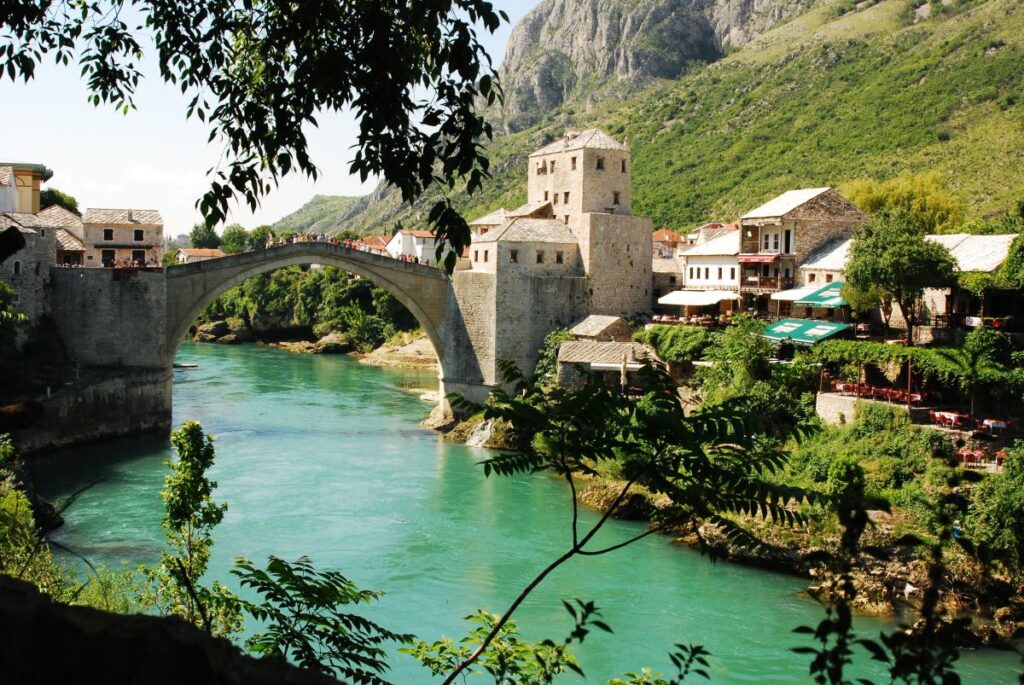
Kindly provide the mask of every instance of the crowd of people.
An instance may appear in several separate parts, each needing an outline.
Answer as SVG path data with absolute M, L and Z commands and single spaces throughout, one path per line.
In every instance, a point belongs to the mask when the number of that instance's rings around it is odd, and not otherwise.
M 344 239 L 322 233 L 312 233 L 308 234 L 295 234 L 287 236 L 277 237 L 269 235 L 265 244 L 266 249 L 290 244 L 303 243 L 322 243 L 334 245 L 341 245 L 348 249 L 389 257 L 405 263 L 420 263 L 419 257 L 403 254 L 393 255 L 383 249 L 369 245 L 360 240 Z

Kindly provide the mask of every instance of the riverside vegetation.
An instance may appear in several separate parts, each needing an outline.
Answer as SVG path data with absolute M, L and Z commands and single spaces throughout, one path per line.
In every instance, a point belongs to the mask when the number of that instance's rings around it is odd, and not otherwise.
M 735 540 L 749 539 L 749 520 L 798 530 L 815 517 L 836 516 L 851 550 L 869 516 L 864 506 L 885 507 L 856 488 L 859 478 L 844 479 L 854 485 L 840 493 L 779 483 L 789 456 L 773 442 L 797 439 L 809 429 L 798 422 L 774 422 L 750 411 L 750 399 L 738 394 L 684 416 L 674 393 L 675 382 L 648 368 L 648 395 L 634 402 L 596 379 L 584 388 L 569 390 L 536 386 L 507 368 L 515 392 L 495 397 L 484 410 L 488 417 L 510 421 L 529 440 L 524 451 L 489 458 L 481 464 L 488 475 L 545 470 L 566 481 L 570 493 L 575 493 L 578 475 L 617 469 L 623 478 L 611 508 L 586 528 L 578 522 L 574 497 L 570 522 L 573 540 L 502 615 L 477 614 L 471 634 L 461 641 L 410 641 L 405 648 L 429 668 L 451 682 L 459 672 L 475 668 L 500 682 L 550 682 L 562 672 L 576 670 L 570 647 L 594 630 L 605 630 L 597 606 L 585 600 L 568 605 L 575 626 L 566 639 L 524 643 L 511 622 L 517 605 L 555 568 L 571 558 L 614 553 L 632 540 L 594 544 L 599 530 L 638 487 L 670 501 L 641 537 L 703 519 Z M 294 662 L 359 682 L 378 682 L 385 674 L 378 649 L 382 641 L 409 639 L 349 614 L 348 605 L 371 600 L 377 595 L 358 590 L 335 572 L 319 572 L 306 560 L 291 562 L 272 558 L 264 568 L 242 560 L 235 568 L 241 584 L 256 590 L 257 597 L 244 603 L 222 588 L 203 586 L 200 575 L 211 533 L 224 509 L 211 498 L 215 487 L 203 474 L 213 461 L 212 444 L 196 423 L 189 423 L 173 436 L 179 455 L 166 482 L 164 523 L 169 545 L 157 568 L 135 579 L 164 600 L 156 606 L 183 616 L 207 631 L 230 634 L 240 611 L 262 618 L 261 627 L 246 643 L 256 654 L 287 656 Z M 961 626 L 939 620 L 940 610 L 925 606 L 926 624 L 906 634 L 899 631 L 872 643 L 857 658 L 884 658 L 895 682 L 931 682 L 927 676 L 948 672 Z M 640 671 L 617 682 L 677 682 L 704 670 L 705 652 L 698 646 L 676 646 L 671 659 L 680 672 L 668 677 Z M 814 670 L 833 659 L 846 660 L 837 648 L 854 642 L 842 622 L 830 621 L 817 629 L 815 644 L 825 641 L 824 658 L 815 646 Z M 20 527 L 30 555 L 60 569 L 37 534 L 23 519 Z M 106 594 L 126 597 L 136 611 L 148 597 L 123 580 Z M 12 545 L 9 526 L 4 535 L 4 573 L 28 567 L 5 564 L 26 548 Z M 51 586 L 56 595 L 70 588 L 70 601 L 83 602 L 80 579 Z M 842 554 L 820 554 L 822 567 L 841 569 Z M 849 599 L 836 593 L 834 613 L 848 610 Z M 841 676 L 818 682 L 844 682 Z M 939 509 L 939 520 L 953 512 Z

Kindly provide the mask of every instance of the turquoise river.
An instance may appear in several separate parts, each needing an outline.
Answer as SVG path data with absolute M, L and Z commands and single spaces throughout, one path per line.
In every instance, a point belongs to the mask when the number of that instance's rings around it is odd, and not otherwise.
M 321 568 L 337 568 L 364 587 L 387 591 L 383 600 L 365 611 L 388 628 L 432 640 L 464 634 L 468 624 L 461 619 L 478 608 L 502 611 L 526 583 L 568 544 L 570 506 L 565 485 L 545 476 L 487 479 L 476 464 L 489 452 L 446 443 L 417 424 L 430 408 L 410 389 L 435 387 L 433 373 L 368 368 L 345 357 L 299 356 L 267 348 L 185 344 L 177 361 L 199 364 L 197 369 L 175 371 L 174 423 L 196 418 L 217 438 L 216 497 L 230 508 L 217 533 L 211 575 L 233 585 L 229 569 L 233 557 L 308 556 Z M 807 659 L 788 650 L 801 642 L 793 627 L 819 621 L 823 610 L 802 593 L 802 580 L 709 560 L 662 537 L 652 537 L 610 555 L 574 560 L 551 575 L 515 616 L 526 638 L 563 638 L 571 625 L 559 599 L 594 599 L 616 634 L 593 634 L 578 652 L 590 683 L 648 666 L 669 673 L 668 651 L 674 643 L 700 643 L 711 652 L 712 683 L 808 683 Z M 92 561 L 110 565 L 156 561 L 162 544 L 160 491 L 171 451 L 163 439 L 140 438 L 63 452 L 38 462 L 37 474 L 43 494 L 59 499 L 96 480 L 66 513 L 67 522 L 54 538 Z M 967 653 L 962 660 L 963 682 L 989 685 L 1016 682 L 1017 661 L 1012 653 Z M 406 655 L 394 654 L 388 678 L 395 683 L 431 683 L 431 675 Z M 602 539 L 608 544 L 640 531 L 636 524 L 613 522 Z M 886 626 L 882 621 L 861 617 L 859 627 L 868 635 Z

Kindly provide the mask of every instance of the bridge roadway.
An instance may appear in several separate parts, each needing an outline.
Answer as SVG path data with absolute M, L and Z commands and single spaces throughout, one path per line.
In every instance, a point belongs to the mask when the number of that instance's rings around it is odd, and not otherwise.
M 452 286 L 449 277 L 438 268 L 416 263 L 397 260 L 389 256 L 366 252 L 326 242 L 301 242 L 166 268 L 166 343 L 167 365 L 172 361 L 179 345 L 201 311 L 226 290 L 253 276 L 291 265 L 314 263 L 338 267 L 367 279 L 387 290 L 413 314 L 428 336 L 438 357 L 443 382 L 448 358 L 455 353 L 472 354 L 472 350 L 450 350 L 444 343 L 445 325 L 455 301 L 450 295 Z

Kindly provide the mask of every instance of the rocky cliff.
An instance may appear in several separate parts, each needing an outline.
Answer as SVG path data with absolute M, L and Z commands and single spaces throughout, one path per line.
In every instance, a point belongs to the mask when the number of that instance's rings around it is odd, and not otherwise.
M 544 115 L 571 100 L 591 100 L 616 89 L 627 93 L 656 79 L 674 79 L 693 68 L 719 59 L 729 48 L 742 46 L 761 32 L 807 8 L 816 0 L 545 0 L 523 18 L 511 34 L 501 72 L 505 104 L 490 113 L 507 134 L 535 125 Z

